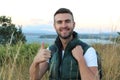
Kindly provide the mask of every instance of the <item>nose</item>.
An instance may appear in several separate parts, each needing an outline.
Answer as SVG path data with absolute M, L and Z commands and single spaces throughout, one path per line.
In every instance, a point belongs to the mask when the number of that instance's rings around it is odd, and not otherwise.
M 66 27 L 67 27 L 67 26 L 66 22 L 62 22 L 62 26 L 63 28 Z

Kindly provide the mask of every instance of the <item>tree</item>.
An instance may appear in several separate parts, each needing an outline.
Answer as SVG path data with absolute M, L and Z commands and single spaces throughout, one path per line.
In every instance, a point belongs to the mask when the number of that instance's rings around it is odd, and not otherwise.
M 117 32 L 119 35 L 120 37 L 120 32 Z
M 5 44 L 9 43 L 14 44 L 19 43 L 17 42 L 22 41 L 24 44 L 26 41 L 26 39 L 23 33 L 22 32 L 22 26 L 18 26 L 18 29 L 15 25 L 15 24 L 12 23 L 11 17 L 1 16 L 0 17 L 0 44 Z
M 119 35 L 116 39 L 116 42 L 119 43 L 120 43 L 120 36 L 120 32 L 117 32 Z

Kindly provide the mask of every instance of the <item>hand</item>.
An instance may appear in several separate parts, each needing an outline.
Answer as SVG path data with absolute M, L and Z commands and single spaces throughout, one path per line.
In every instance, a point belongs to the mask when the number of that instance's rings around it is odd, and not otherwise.
M 72 54 L 74 58 L 78 61 L 81 59 L 79 58 L 83 58 L 83 51 L 82 47 L 78 45 L 79 46 L 77 46 L 72 50 Z
M 45 49 L 44 44 L 43 42 L 41 45 L 41 47 L 38 52 L 34 59 L 34 62 L 38 64 L 46 61 L 51 57 L 51 51 L 47 49 Z

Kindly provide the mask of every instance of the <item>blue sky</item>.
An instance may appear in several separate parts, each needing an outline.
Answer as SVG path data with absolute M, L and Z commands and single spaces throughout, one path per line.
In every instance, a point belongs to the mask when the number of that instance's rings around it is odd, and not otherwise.
M 76 30 L 80 32 L 101 32 L 113 32 L 120 31 L 120 9 L 119 11 L 120 5 L 120 1 L 118 0 L 1 0 L 0 3 L 0 16 L 3 15 L 9 16 L 12 17 L 12 21 L 17 25 L 23 25 L 23 29 L 28 29 L 28 31 L 36 32 L 36 31 L 40 30 L 40 31 L 44 30 L 49 31 L 51 30 L 54 31 L 53 24 L 53 15 L 56 10 L 62 7 L 69 8 L 73 13 L 75 18 L 76 26 Z M 47 27 L 42 27 L 44 25 Z M 32 27 L 29 26 L 34 26 Z

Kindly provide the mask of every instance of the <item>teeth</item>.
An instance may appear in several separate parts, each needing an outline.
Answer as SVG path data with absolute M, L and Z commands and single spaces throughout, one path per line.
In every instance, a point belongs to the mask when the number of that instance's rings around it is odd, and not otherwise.
M 67 31 L 67 29 L 63 29 L 65 30 L 61 30 L 63 31 Z
M 63 28 L 65 29 L 60 29 L 60 31 L 68 31 L 70 29 L 67 28 Z

